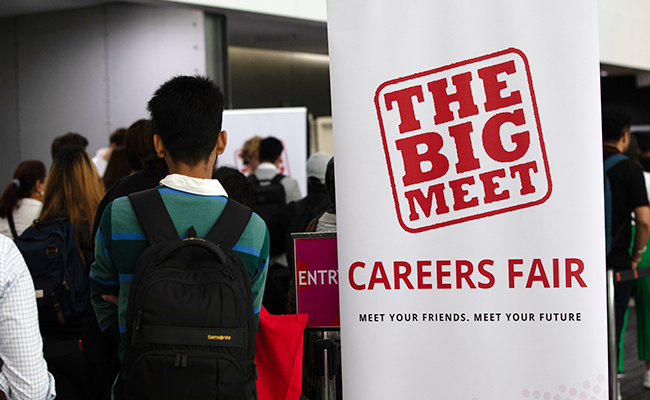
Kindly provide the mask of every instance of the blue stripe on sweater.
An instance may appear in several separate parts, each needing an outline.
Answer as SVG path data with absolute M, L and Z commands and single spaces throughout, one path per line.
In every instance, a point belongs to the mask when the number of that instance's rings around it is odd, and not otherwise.
M 89 278 L 103 285 L 110 286 L 114 286 L 119 285 L 119 280 L 117 279 L 99 279 L 94 276 L 92 270 L 90 272 Z
M 141 240 L 146 241 L 146 237 L 144 233 L 130 232 L 119 232 L 117 233 L 113 233 L 112 236 L 112 240 L 115 241 L 122 240 L 126 241 L 131 240 Z
M 236 244 L 233 248 L 233 250 L 239 252 L 252 255 L 258 258 L 261 252 L 259 249 L 257 249 L 247 246 L 239 244 Z

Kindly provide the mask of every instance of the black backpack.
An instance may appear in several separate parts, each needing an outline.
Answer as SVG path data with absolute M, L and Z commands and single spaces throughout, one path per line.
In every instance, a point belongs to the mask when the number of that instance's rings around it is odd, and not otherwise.
M 35 220 L 34 225 L 26 229 L 15 241 L 24 258 L 33 279 L 36 293 L 39 317 L 41 328 L 58 326 L 79 318 L 85 313 L 90 301 L 90 294 L 88 276 L 84 270 L 83 265 L 73 238 L 73 224 L 66 218 L 59 218 L 46 222 Z
M 132 279 L 127 309 L 125 356 L 119 379 L 114 388 L 115 398 L 142 399 L 256 399 L 256 370 L 254 361 L 255 327 L 251 286 L 246 266 L 232 249 L 245 229 L 252 213 L 250 209 L 232 200 L 228 201 L 223 212 L 205 239 L 198 238 L 193 227 L 189 229 L 188 238 L 180 239 L 157 188 L 128 195 L 147 239 L 151 245 L 139 258 Z
M 283 185 L 279 182 L 286 177 L 281 174 L 277 174 L 272 180 L 260 180 L 253 174 L 247 176 L 255 191 L 255 211 L 265 222 L 269 231 L 270 241 L 270 255 L 273 256 L 281 254 L 285 252 L 285 237 L 288 217 L 285 191 Z M 269 185 L 261 185 L 262 182 L 269 182 Z

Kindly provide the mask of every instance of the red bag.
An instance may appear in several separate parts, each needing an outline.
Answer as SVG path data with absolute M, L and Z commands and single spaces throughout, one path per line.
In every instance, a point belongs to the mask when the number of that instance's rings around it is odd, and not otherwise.
M 263 306 L 259 316 L 259 323 L 256 338 L 255 359 L 258 374 L 257 385 L 258 400 L 298 400 L 302 391 L 303 335 L 308 316 L 307 314 L 274 315 L 269 314 Z

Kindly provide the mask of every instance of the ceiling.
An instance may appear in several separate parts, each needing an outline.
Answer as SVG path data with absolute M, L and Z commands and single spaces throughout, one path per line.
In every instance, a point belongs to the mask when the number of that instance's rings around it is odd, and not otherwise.
M 229 40 L 229 44 L 234 46 L 302 52 L 318 54 L 328 54 L 326 23 L 232 10 L 202 7 L 196 6 L 202 10 L 226 15 Z M 116 0 L 0 0 L 0 18 L 20 15 L 55 11 L 76 8 L 96 6 L 103 4 L 121 2 Z M 601 64 L 601 72 L 605 76 L 635 75 L 642 70 L 611 65 Z M 175 4 L 169 1 L 155 0 L 120 0 L 124 2 L 137 3 L 168 7 L 193 7 L 187 4 Z
M 326 23 L 242 12 L 226 11 L 229 40 L 229 45 L 236 46 L 302 52 L 320 54 L 328 54 L 327 29 Z
M 223 9 L 196 7 L 208 12 L 212 12 L 226 15 L 229 40 L 230 45 L 235 46 L 323 54 L 328 54 L 326 23 Z M 115 0 L 0 0 L 0 18 L 78 8 L 89 7 L 119 2 Z M 178 5 L 165 1 L 155 0 L 133 0 L 127 2 L 168 7 L 192 7 L 186 4 Z

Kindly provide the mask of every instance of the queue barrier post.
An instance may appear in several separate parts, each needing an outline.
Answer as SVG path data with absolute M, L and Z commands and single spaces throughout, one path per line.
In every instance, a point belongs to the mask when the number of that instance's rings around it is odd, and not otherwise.
M 324 332 L 324 338 L 314 342 L 315 373 L 320 381 L 318 387 L 317 396 L 317 400 L 336 400 L 336 385 L 337 365 L 336 358 L 337 347 L 335 341 L 328 337 L 327 332 Z
M 619 397 L 618 389 L 617 364 L 617 350 L 615 324 L 614 285 L 615 278 L 614 275 L 614 270 L 609 269 L 607 272 L 607 304 L 608 326 L 608 341 L 609 363 L 609 400 L 617 400 Z

